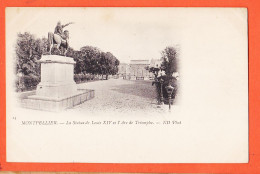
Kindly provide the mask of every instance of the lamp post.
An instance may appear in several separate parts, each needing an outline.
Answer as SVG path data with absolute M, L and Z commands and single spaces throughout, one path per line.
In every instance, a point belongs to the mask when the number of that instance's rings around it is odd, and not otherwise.
M 171 109 L 171 96 L 174 89 L 174 87 L 173 87 L 169 84 L 166 88 L 166 90 L 168 94 L 169 108 L 170 111 Z

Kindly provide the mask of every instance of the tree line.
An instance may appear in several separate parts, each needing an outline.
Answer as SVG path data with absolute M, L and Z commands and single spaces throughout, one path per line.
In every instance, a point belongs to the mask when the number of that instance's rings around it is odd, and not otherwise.
M 29 88 L 37 85 L 40 81 L 40 63 L 36 62 L 41 58 L 42 55 L 48 54 L 48 42 L 47 38 L 37 38 L 33 35 L 27 32 L 23 33 L 19 33 L 17 36 L 17 41 L 15 47 L 16 56 L 15 57 L 15 70 L 19 80 L 16 84 L 18 88 L 21 88 L 21 83 L 24 88 Z M 94 77 L 97 75 L 101 75 L 103 80 L 103 76 L 104 74 L 107 80 L 108 75 L 113 75 L 117 74 L 120 61 L 110 52 L 105 52 L 100 49 L 96 47 L 90 46 L 84 46 L 79 50 L 75 50 L 71 47 L 68 49 L 67 56 L 73 58 L 76 63 L 74 68 L 74 72 L 75 76 L 79 75 L 84 77 L 89 76 Z M 57 54 L 54 49 L 52 54 Z

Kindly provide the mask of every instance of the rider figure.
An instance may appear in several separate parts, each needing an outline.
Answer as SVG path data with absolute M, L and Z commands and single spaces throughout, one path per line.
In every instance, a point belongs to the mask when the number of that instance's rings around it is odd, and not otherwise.
M 71 22 L 67 24 L 63 25 L 62 26 L 60 20 L 57 24 L 57 26 L 55 28 L 54 34 L 56 34 L 60 36 L 64 42 L 67 42 L 67 39 L 63 32 L 63 28 L 73 23 L 71 23 Z

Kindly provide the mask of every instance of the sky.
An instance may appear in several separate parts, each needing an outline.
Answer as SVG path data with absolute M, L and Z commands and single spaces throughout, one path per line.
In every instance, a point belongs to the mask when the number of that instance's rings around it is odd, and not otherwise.
M 155 59 L 159 59 L 161 56 L 161 51 L 168 46 L 172 46 L 179 45 L 182 34 L 182 28 L 185 27 L 185 19 L 187 16 L 182 10 L 170 8 L 90 8 L 7 8 L 7 19 L 10 26 L 17 33 L 29 32 L 37 37 L 47 37 L 47 32 L 53 32 L 58 20 L 63 24 L 70 22 L 75 22 L 63 29 L 69 30 L 70 34 L 70 46 L 77 50 L 84 46 L 88 45 L 98 47 L 103 51 L 112 53 L 122 62 L 128 63 L 130 60 Z

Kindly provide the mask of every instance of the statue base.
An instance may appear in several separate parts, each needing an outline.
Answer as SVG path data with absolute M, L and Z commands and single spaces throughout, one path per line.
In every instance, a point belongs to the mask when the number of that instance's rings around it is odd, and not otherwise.
M 71 108 L 93 98 L 94 98 L 95 94 L 94 95 L 94 90 L 80 89 L 78 89 L 77 92 L 69 97 L 59 98 L 60 99 L 55 98 L 51 98 L 34 95 L 29 96 L 21 100 L 22 107 L 31 109 L 42 110 L 46 111 L 59 112 L 65 109 L 70 108 Z
M 28 96 L 28 97 L 22 100 L 22 106 L 26 108 L 51 111 L 59 111 L 68 108 L 70 108 L 83 102 L 94 97 L 94 90 L 78 89 L 74 80 L 74 66 L 75 62 L 72 58 L 55 55 L 44 55 L 39 62 L 41 63 L 41 82 L 38 84 L 35 95 Z

